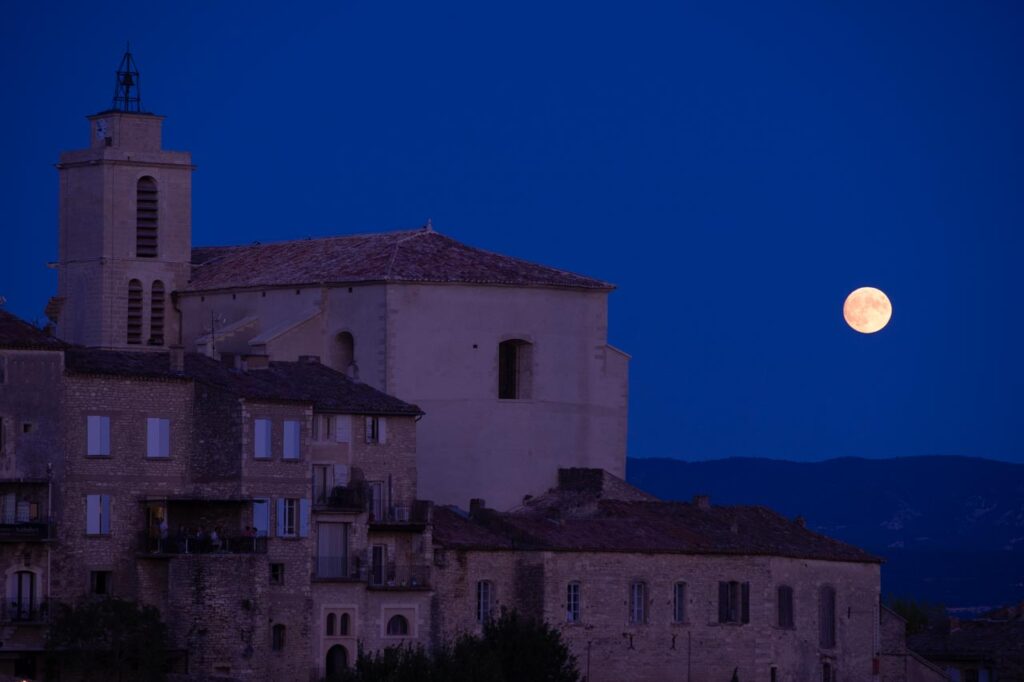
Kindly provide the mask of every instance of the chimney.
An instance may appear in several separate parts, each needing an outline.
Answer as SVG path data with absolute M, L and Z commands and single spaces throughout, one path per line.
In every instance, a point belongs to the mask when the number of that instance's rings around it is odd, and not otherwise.
M 180 345 L 172 345 L 168 347 L 169 363 L 169 367 L 171 372 L 178 374 L 184 373 L 184 347 Z
M 269 367 L 269 355 L 250 354 L 245 356 L 244 361 L 244 368 L 246 371 L 268 369 Z
M 806 528 L 806 520 L 804 516 L 800 515 L 795 518 L 795 523 L 801 528 Z
M 486 509 L 486 504 L 484 499 L 480 498 L 472 498 L 470 501 L 470 508 L 469 512 L 471 517 L 478 515 L 480 511 Z
M 304 364 L 320 364 L 320 357 L 316 355 L 300 355 L 298 358 L 298 362 Z
M 711 506 L 710 502 L 710 498 L 708 495 L 704 495 L 698 494 L 693 497 L 693 505 L 700 509 L 705 510 L 709 510 Z

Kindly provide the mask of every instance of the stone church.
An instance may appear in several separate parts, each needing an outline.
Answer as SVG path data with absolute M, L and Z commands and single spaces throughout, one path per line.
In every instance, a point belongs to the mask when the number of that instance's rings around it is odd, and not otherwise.
M 425 227 L 413 230 L 236 246 L 192 248 L 190 154 L 161 148 L 162 117 L 143 111 L 131 56 L 125 55 L 112 108 L 89 117 L 89 145 L 60 156 L 59 285 L 47 308 L 52 336 L 0 310 L 0 569 L 5 570 L 5 602 L 0 618 L 0 673 L 36 676 L 45 627 L 57 603 L 115 595 L 156 605 L 170 628 L 175 680 L 326 680 L 353 661 L 358 647 L 437 643 L 479 628 L 503 607 L 545 619 L 561 631 L 589 682 L 627 680 L 757 680 L 790 682 L 881 679 L 888 665 L 880 639 L 879 559 L 762 508 L 662 502 L 624 483 L 629 355 L 607 344 L 609 283 L 474 248 Z

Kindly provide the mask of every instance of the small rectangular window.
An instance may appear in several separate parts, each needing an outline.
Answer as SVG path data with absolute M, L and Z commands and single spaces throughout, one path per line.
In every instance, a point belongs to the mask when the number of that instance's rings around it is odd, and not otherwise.
M 298 421 L 293 421 L 289 420 L 284 422 L 284 440 L 283 459 L 295 460 L 299 458 L 301 441 L 300 424 Z
M 169 442 L 169 428 L 170 420 L 161 418 L 147 418 L 147 457 L 152 458 L 164 458 L 168 457 L 170 453 Z
M 493 612 L 493 602 L 494 598 L 493 589 L 493 584 L 489 581 L 478 581 L 477 586 L 477 622 L 484 623 L 490 620 Z
M 646 583 L 639 581 L 635 581 L 630 585 L 629 604 L 630 608 L 629 617 L 630 624 L 637 625 L 647 623 L 647 614 L 646 610 L 647 602 L 647 594 Z
M 108 456 L 111 454 L 110 447 L 110 418 L 107 416 L 87 416 L 87 456 Z
M 264 459 L 271 457 L 272 427 L 270 419 L 254 419 L 254 454 L 255 458 Z
M 86 500 L 87 510 L 86 508 L 87 516 L 86 533 L 89 535 L 106 535 L 110 534 L 110 497 L 107 495 L 87 495 Z
M 686 582 L 678 582 L 674 584 L 673 595 L 673 621 L 676 623 L 683 623 L 686 619 Z
M 90 571 L 90 592 L 95 595 L 108 596 L 112 594 L 111 585 L 112 575 L 112 571 Z
M 285 565 L 282 563 L 270 563 L 270 584 L 275 585 L 285 585 L 284 571 Z
M 580 623 L 580 582 L 570 582 L 567 587 L 566 620 L 569 623 Z

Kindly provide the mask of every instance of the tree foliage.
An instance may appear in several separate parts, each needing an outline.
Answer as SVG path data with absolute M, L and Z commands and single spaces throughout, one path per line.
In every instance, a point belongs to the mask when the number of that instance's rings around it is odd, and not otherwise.
M 541 620 L 522 617 L 515 612 L 503 611 L 500 617 L 485 624 L 481 637 L 467 634 L 430 652 L 421 646 L 389 647 L 375 654 L 360 650 L 354 667 L 330 678 L 327 682 L 478 682 L 483 679 L 492 682 L 578 682 L 580 678 L 574 658 L 563 641 L 559 632 Z
M 940 604 L 935 604 L 910 598 L 890 596 L 886 601 L 887 606 L 907 621 L 907 635 L 914 635 L 946 624 L 947 620 L 945 607 Z
M 167 626 L 161 621 L 159 610 L 151 606 L 142 606 L 132 601 L 111 598 L 99 600 L 88 600 L 72 606 L 62 604 L 52 616 L 47 635 L 47 664 L 50 671 L 60 671 L 62 678 L 109 682 L 162 682 L 166 679 L 168 640 Z

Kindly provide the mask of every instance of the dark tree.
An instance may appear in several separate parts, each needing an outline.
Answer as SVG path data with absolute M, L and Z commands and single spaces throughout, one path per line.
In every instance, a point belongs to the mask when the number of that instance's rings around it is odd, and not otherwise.
M 541 620 L 524 618 L 513 612 L 503 612 L 500 617 L 486 624 L 482 636 L 463 635 L 452 644 L 443 646 L 429 653 L 423 647 L 390 647 L 379 652 L 369 654 L 361 650 L 353 668 L 331 678 L 326 682 L 481 682 L 580 682 L 575 659 L 570 653 L 559 632 Z
M 86 682 L 162 682 L 166 679 L 167 664 L 168 634 L 166 626 L 161 620 L 158 609 L 119 599 L 85 600 L 74 606 L 60 605 L 56 613 L 52 615 L 46 643 L 48 669 L 52 672 L 60 672 L 69 679 L 80 679 Z
M 940 604 L 934 604 L 909 598 L 891 597 L 887 599 L 887 606 L 907 621 L 907 635 L 912 635 L 945 626 L 948 621 L 945 607 Z

